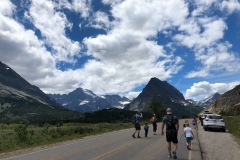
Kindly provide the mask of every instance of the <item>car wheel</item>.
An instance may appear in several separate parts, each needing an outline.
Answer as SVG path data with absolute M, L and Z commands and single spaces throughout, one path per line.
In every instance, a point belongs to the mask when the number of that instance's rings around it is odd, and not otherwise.
M 224 133 L 226 131 L 224 127 L 222 130 Z
M 203 127 L 204 131 L 207 131 L 207 127 Z

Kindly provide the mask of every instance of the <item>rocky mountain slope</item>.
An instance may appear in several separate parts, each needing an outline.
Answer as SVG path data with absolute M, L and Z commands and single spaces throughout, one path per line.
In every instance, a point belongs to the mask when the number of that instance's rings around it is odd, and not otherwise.
M 218 93 L 216 93 L 204 99 L 199 101 L 195 101 L 190 99 L 187 99 L 187 101 L 195 105 L 200 106 L 203 108 L 205 108 L 209 106 L 212 102 L 220 96 L 220 94 Z
M 143 110 L 149 107 L 149 103 L 152 98 L 153 98 L 165 105 L 166 107 L 170 107 L 174 113 L 175 114 L 179 116 L 188 115 L 195 115 L 201 111 L 202 109 L 201 107 L 197 106 L 186 101 L 182 93 L 181 93 L 174 87 L 165 81 L 162 81 L 156 78 L 151 78 L 149 82 L 145 87 L 138 97 L 134 99 L 131 103 L 127 105 L 124 109 L 131 110 Z
M 231 90 L 228 91 L 223 94 L 211 103 L 210 106 L 205 109 L 209 110 L 211 112 L 219 113 L 222 112 L 236 112 L 240 113 L 240 85 L 237 85 L 236 87 Z
M 37 87 L 31 84 L 24 79 L 7 65 L 0 62 L 0 120 L 26 119 L 31 120 L 45 120 L 49 119 L 54 120 L 54 119 L 67 118 L 63 116 L 69 112 L 69 111 L 53 101 L 43 92 Z M 71 111 L 71 116 L 73 116 L 72 113 Z

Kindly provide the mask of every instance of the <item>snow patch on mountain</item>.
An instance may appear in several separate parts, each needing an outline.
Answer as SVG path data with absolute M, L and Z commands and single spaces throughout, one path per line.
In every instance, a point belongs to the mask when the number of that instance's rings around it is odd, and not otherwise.
M 89 103 L 89 101 L 88 100 L 84 100 L 82 101 L 81 101 L 79 105 L 83 105 Z

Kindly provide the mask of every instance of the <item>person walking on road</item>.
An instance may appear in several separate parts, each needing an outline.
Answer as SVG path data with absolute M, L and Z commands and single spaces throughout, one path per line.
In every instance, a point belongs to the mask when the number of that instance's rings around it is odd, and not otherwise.
M 179 122 L 176 116 L 172 115 L 171 107 L 166 110 L 167 114 L 163 119 L 162 124 L 161 130 L 162 128 L 162 136 L 164 133 L 164 128 L 166 124 L 166 139 L 168 143 L 168 157 L 171 158 L 172 158 L 172 153 L 174 159 L 177 159 L 177 155 L 176 155 L 178 144 L 178 137 L 177 139 L 179 127 Z M 174 147 L 174 148 L 171 155 L 171 142 L 173 143 Z
M 196 129 L 197 127 L 197 118 L 193 117 L 192 122 L 193 128 Z
M 146 122 L 144 127 L 145 133 L 145 137 L 147 137 L 148 133 L 149 127 L 147 123 Z
M 203 126 L 203 118 L 204 120 L 203 115 L 200 115 L 199 118 L 199 122 L 197 123 L 201 123 L 201 126 Z
M 132 136 L 134 138 L 136 138 L 135 135 L 136 131 L 138 134 L 137 138 L 142 138 L 140 136 L 141 125 L 140 127 L 140 118 L 142 117 L 142 113 L 138 112 L 133 116 L 133 122 L 135 127 L 135 131 Z
M 186 127 L 184 128 L 184 132 L 181 137 L 184 135 L 185 135 L 186 139 L 186 143 L 188 151 L 189 150 L 191 150 L 191 141 L 195 138 L 191 128 L 190 129 L 189 124 L 185 124 Z
M 154 135 L 158 135 L 156 134 L 157 128 L 157 121 L 156 114 L 153 114 L 152 118 L 150 120 L 152 123 L 153 127 L 153 131 Z

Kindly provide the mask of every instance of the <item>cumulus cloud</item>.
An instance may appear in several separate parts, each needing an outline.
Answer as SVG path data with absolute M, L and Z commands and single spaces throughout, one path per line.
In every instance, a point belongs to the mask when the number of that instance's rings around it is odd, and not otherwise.
M 127 95 L 123 95 L 125 96 L 132 100 L 133 99 L 137 97 L 141 92 L 128 92 Z
M 15 10 L 16 7 L 11 3 L 8 1 L 2 1 L 1 4 L 0 8 L 0 12 L 2 15 L 0 16 L 4 15 L 2 16 L 7 16 L 12 15 L 14 10 Z
M 215 73 L 224 71 L 229 72 L 239 72 L 240 68 L 233 65 L 234 64 L 238 64 L 240 61 L 239 57 L 233 52 L 231 51 L 231 47 L 232 47 L 228 41 L 223 41 L 224 35 L 228 28 L 226 23 L 224 17 L 221 18 L 216 16 L 206 16 L 206 12 L 207 13 L 211 11 L 212 7 L 221 6 L 232 6 L 232 3 L 238 3 L 235 1 L 218 3 L 218 1 L 213 0 L 209 1 L 197 1 L 196 4 L 199 7 L 192 11 L 192 17 L 187 18 L 184 24 L 181 24 L 179 28 L 181 32 L 173 37 L 178 43 L 194 50 L 195 61 L 196 60 L 200 62 L 202 67 L 198 67 L 186 74 L 185 78 L 206 77 Z M 230 11 L 228 12 L 234 12 L 231 10 L 238 10 L 238 7 L 232 8 L 234 7 L 224 7 Z
M 111 23 L 109 19 L 107 14 L 103 12 L 99 11 L 98 10 L 95 14 L 94 12 L 93 18 L 91 18 L 89 19 L 93 22 L 90 22 L 89 26 L 97 29 L 102 29 L 106 31 L 109 31 L 107 30 L 111 29 Z
M 122 94 L 132 97 L 136 96 L 139 92 L 131 91 L 136 87 L 147 83 L 151 77 L 156 77 L 162 80 L 168 80 L 181 71 L 186 66 L 183 66 L 185 59 L 189 54 L 193 54 L 194 60 L 201 64 L 188 70 L 187 78 L 204 77 L 223 71 L 234 73 L 239 72 L 239 56 L 231 50 L 232 46 L 229 42 L 223 40 L 225 33 L 228 29 L 225 17 L 212 15 L 211 8 L 220 8 L 220 11 L 225 11 L 229 14 L 239 10 L 239 3 L 235 0 L 226 1 L 210 0 L 195 1 L 175 0 L 162 1 L 156 0 L 102 0 L 103 4 L 111 8 L 107 13 L 102 10 L 96 10 L 92 7 L 93 1 L 89 0 L 74 0 L 70 1 L 66 0 L 55 1 L 51 0 L 32 0 L 23 8 L 25 16 L 18 16 L 19 8 L 13 4 L 10 0 L 1 1 L 0 12 L 0 59 L 16 71 L 27 80 L 31 83 L 38 86 L 47 93 L 67 93 L 78 87 L 91 90 L 97 94 Z M 82 28 L 73 36 L 74 40 L 69 36 L 73 31 L 74 26 L 81 26 L 86 27 L 90 27 L 94 34 L 94 36 L 89 35 L 84 38 L 78 38 L 84 41 L 75 40 L 81 35 L 89 28 Z M 57 66 L 58 62 L 63 62 L 69 65 L 77 64 L 79 59 L 83 61 L 79 68 L 67 69 L 60 70 Z M 190 48 L 191 53 L 183 53 L 184 56 L 177 54 L 177 46 Z M 187 96 L 197 95 L 197 91 L 194 91 L 198 83 L 186 92 Z M 205 84 L 205 90 L 209 86 L 214 90 L 221 90 L 222 86 L 217 84 L 214 89 L 213 84 Z M 79 21 L 77 22 L 71 20 L 73 15 L 77 15 Z M 159 43 L 167 38 L 166 45 Z M 25 18 L 28 24 L 18 19 Z M 102 34 L 95 34 L 99 29 Z
M 32 30 L 25 29 L 25 27 L 12 18 L 12 13 L 14 13 L 15 6 L 9 0 L 7 6 L 4 10 L 1 10 L 0 17 L 1 21 L 0 26 L 0 46 L 1 50 L 0 53 L 1 61 L 7 64 L 23 77 L 30 82 L 38 86 L 46 92 L 57 92 L 62 93 L 68 91 L 72 91 L 74 87 L 76 88 L 77 81 L 77 77 L 73 78 L 77 74 L 70 71 L 62 72 L 56 69 L 56 59 L 52 55 L 44 46 L 44 42 L 39 39 Z M 4 1 L 5 3 L 8 1 Z
M 52 1 L 52 2 L 57 9 L 62 10 L 63 8 L 65 9 L 69 9 L 67 10 L 73 11 L 80 14 L 80 17 L 86 18 L 90 16 L 91 10 L 91 1 L 93 0 L 70 0 L 72 1 L 66 0 L 60 0 L 56 1 Z
M 230 14 L 236 11 L 239 11 L 240 9 L 240 4 L 238 0 L 231 0 L 227 1 L 223 1 L 220 5 L 220 8 L 224 11 L 226 11 Z
M 203 82 L 194 83 L 192 87 L 191 85 L 191 88 L 186 90 L 185 98 L 188 99 L 201 100 L 210 96 L 218 92 L 218 93 L 222 94 L 232 89 L 236 86 L 239 85 L 240 81 L 236 82 L 228 83 L 210 83 L 206 81 L 201 81 Z
M 67 28 L 71 29 L 72 24 L 70 24 L 66 17 L 67 16 L 63 13 L 55 10 L 55 7 L 53 2 L 44 0 L 45 1 L 33 0 L 30 6 L 29 13 L 29 17 L 31 17 L 32 21 L 36 28 L 40 30 L 42 35 L 45 37 L 48 47 L 51 47 L 53 50 L 54 56 L 57 60 L 62 61 L 73 61 L 73 57 L 79 54 L 80 48 L 79 42 L 73 41 L 67 37 L 66 36 L 65 31 Z

